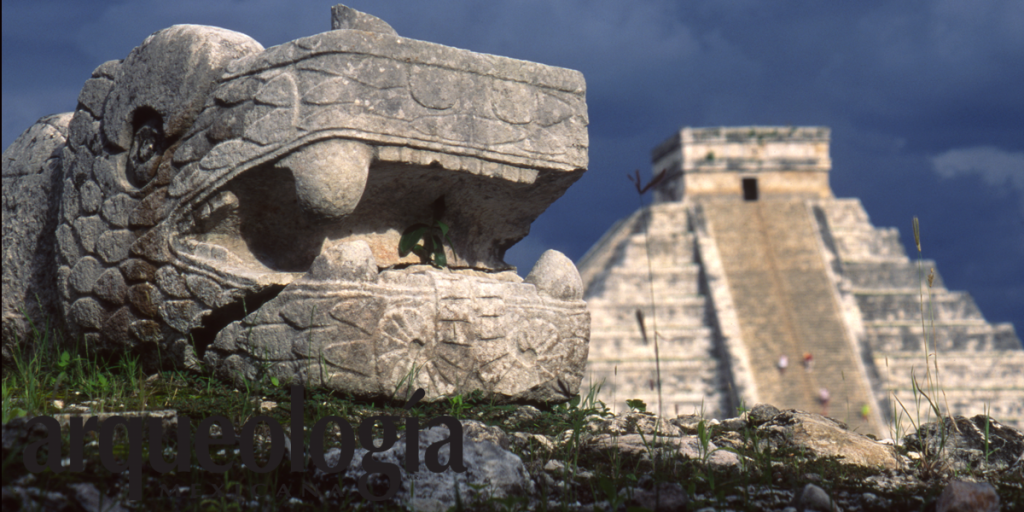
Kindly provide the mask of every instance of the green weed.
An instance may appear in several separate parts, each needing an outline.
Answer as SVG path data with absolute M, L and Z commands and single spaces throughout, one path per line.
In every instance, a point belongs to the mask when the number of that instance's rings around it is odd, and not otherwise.
M 420 257 L 422 262 L 429 263 L 439 268 L 445 268 L 448 264 L 444 249 L 445 241 L 452 247 L 452 241 L 449 233 L 450 229 L 447 223 L 440 220 L 445 210 L 444 196 L 440 196 L 432 205 L 432 220 L 428 223 L 418 223 L 408 227 L 403 232 L 399 242 L 398 251 L 400 257 L 406 257 L 410 252 Z

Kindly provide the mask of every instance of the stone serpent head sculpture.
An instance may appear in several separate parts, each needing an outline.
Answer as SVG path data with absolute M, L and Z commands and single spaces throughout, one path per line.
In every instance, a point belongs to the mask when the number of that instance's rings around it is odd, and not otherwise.
M 400 388 L 424 388 L 427 400 L 477 390 L 500 402 L 559 402 L 578 392 L 587 355 L 590 322 L 576 268 L 563 254 L 547 251 L 524 281 L 502 260 L 506 250 L 529 232 L 530 223 L 582 175 L 587 165 L 585 85 L 581 73 L 403 38 L 381 20 L 340 5 L 333 8 L 333 30 L 267 49 L 247 36 L 219 28 L 180 24 L 153 34 L 123 60 L 103 63 L 84 84 L 76 112 L 43 118 L 3 152 L 4 358 L 27 331 L 25 316 L 61 320 L 68 333 L 101 354 L 133 353 L 150 369 L 172 366 L 207 371 L 234 382 L 271 377 L 366 397 L 391 396 Z M 450 227 L 444 269 L 396 249 L 408 226 L 440 220 Z

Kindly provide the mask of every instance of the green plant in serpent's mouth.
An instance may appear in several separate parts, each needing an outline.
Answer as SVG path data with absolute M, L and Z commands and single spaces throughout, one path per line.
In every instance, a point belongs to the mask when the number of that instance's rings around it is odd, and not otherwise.
M 447 260 L 444 250 L 444 244 L 446 240 L 449 246 L 453 245 L 449 232 L 450 228 L 446 223 L 440 220 L 445 211 L 445 201 L 443 195 L 432 203 L 432 218 L 430 224 L 418 223 L 405 229 L 400 239 L 398 250 L 400 257 L 404 257 L 411 252 L 420 257 L 423 262 L 427 262 L 439 268 L 447 267 Z

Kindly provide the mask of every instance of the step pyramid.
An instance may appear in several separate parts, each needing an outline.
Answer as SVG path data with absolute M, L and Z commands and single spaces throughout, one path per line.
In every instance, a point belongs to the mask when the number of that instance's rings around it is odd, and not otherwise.
M 718 418 L 733 416 L 738 408 L 761 403 L 827 414 L 864 433 L 893 438 L 895 417 L 903 427 L 931 414 L 924 395 L 914 392 L 914 382 L 944 410 L 966 415 L 988 413 L 1007 424 L 1024 427 L 1024 351 L 1012 325 L 987 323 L 968 293 L 946 290 L 932 260 L 910 260 L 894 228 L 874 228 L 858 199 L 835 199 L 829 185 L 829 129 L 818 127 L 732 127 L 728 128 L 686 128 L 658 146 L 652 155 L 654 173 L 666 172 L 652 204 L 617 222 L 578 263 L 592 317 L 591 337 L 586 386 L 602 382 L 600 399 L 617 410 L 624 410 L 628 399 L 642 399 L 649 410 L 674 415 L 699 413 Z M 779 368 L 784 355 L 789 366 Z

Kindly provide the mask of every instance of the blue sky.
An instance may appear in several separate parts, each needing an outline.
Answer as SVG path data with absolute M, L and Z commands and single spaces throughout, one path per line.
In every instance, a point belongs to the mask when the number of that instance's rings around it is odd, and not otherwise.
M 579 70 L 586 76 L 590 124 L 590 171 L 535 222 L 531 235 L 510 251 L 507 261 L 527 270 L 544 249 L 556 248 L 576 261 L 618 219 L 638 208 L 636 194 L 625 175 L 634 169 L 649 172 L 649 149 L 683 126 L 774 125 L 824 125 L 832 128 L 832 187 L 838 197 L 860 197 L 874 225 L 899 227 L 906 249 L 914 250 L 910 219 L 921 218 L 924 257 L 935 259 L 949 289 L 970 291 L 988 320 L 1015 323 L 1019 336 L 1024 328 L 1024 57 L 1024 2 L 963 0 L 881 2 L 600 0 L 439 1 L 350 1 L 348 5 L 386 20 L 402 36 Z M 151 32 L 179 23 L 214 25 L 245 33 L 267 47 L 330 29 L 330 2 L 189 0 L 175 2 L 51 1 L 3 1 L 2 143 L 5 148 L 40 116 L 74 110 L 80 88 L 97 64 L 124 57 Z

